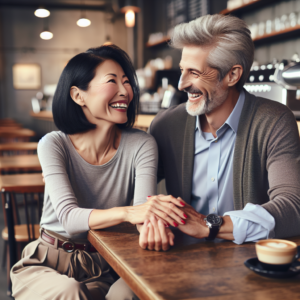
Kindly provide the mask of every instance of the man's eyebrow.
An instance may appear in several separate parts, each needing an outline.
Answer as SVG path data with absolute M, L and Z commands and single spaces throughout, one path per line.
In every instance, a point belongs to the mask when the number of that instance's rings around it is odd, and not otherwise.
M 201 74 L 202 73 L 204 73 L 199 70 L 194 68 L 190 68 L 187 70 L 191 71 L 195 71 Z M 180 64 L 179 63 L 179 68 L 182 68 Z

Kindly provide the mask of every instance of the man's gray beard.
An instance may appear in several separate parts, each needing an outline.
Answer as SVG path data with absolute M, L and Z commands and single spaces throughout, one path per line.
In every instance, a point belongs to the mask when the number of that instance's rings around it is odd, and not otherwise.
M 209 113 L 217 107 L 221 105 L 226 99 L 228 95 L 228 91 L 224 91 L 224 93 L 220 95 L 217 95 L 217 88 L 210 99 L 204 95 L 203 95 L 201 100 L 198 104 L 198 105 L 195 109 L 191 109 L 194 104 L 189 102 L 189 99 L 186 103 L 186 109 L 188 113 L 192 116 L 196 116 Z

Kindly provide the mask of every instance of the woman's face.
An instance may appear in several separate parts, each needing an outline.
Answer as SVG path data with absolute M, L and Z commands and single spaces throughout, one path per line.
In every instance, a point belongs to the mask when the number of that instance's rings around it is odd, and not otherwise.
M 116 62 L 112 60 L 106 60 L 96 68 L 95 76 L 90 83 L 87 91 L 80 90 L 84 103 L 82 107 L 87 119 L 92 123 L 97 123 L 97 120 L 105 120 L 112 123 L 119 124 L 127 123 L 127 110 L 133 98 L 133 91 L 128 79 L 120 65 Z

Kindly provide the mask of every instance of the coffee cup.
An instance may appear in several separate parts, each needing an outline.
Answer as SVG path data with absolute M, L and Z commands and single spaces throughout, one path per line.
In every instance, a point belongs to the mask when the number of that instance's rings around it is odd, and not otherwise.
M 257 257 L 261 264 L 263 268 L 267 270 L 278 271 L 287 271 L 290 267 L 292 263 L 300 257 L 300 246 L 293 242 L 287 240 L 275 239 L 269 239 L 265 240 L 260 240 L 255 244 Z

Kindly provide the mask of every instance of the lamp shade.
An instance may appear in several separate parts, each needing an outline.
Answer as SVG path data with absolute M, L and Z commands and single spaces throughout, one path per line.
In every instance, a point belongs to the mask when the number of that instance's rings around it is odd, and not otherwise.
M 50 11 L 44 8 L 40 8 L 36 10 L 35 10 L 34 14 L 36 14 L 34 15 L 40 18 L 45 18 L 49 16 L 50 15 Z
M 81 18 L 75 23 L 80 27 L 87 27 L 91 25 L 91 21 L 89 19 L 85 18 Z
M 49 40 L 53 38 L 53 33 L 49 31 L 45 30 L 44 31 L 40 33 L 40 38 L 45 40 Z

